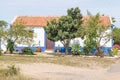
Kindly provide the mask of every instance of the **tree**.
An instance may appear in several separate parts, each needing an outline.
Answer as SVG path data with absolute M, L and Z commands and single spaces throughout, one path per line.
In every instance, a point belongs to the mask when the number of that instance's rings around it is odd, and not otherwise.
M 114 17 L 112 17 L 112 22 L 115 23 L 116 21 Z
M 5 36 L 3 35 L 6 27 L 8 24 L 6 21 L 0 20 L 0 37 L 1 37 Z
M 1 48 L 1 38 L 4 37 L 5 32 L 4 34 L 4 29 L 7 25 L 7 22 L 2 20 L 0 20 L 0 50 Z
M 105 45 L 111 38 L 111 33 L 106 30 L 109 30 L 110 27 L 107 27 L 111 25 L 109 25 L 107 26 L 103 24 L 101 20 L 100 21 L 100 17 L 99 13 L 94 16 L 90 15 L 89 14 L 89 18 L 85 24 L 84 28 L 85 27 L 84 35 L 86 35 L 86 40 L 90 39 L 93 43 L 92 43 L 88 45 L 92 45 L 92 48 L 90 49 L 96 48 L 97 52 L 101 55 L 99 56 L 102 56 L 101 49 L 104 45 L 105 47 Z M 104 41 L 103 43 L 102 41 L 103 41 Z M 101 45 L 101 41 L 102 43 Z
M 120 46 L 120 28 L 115 27 L 113 30 L 113 36 L 114 44 L 119 44 Z
M 7 42 L 7 51 L 10 51 L 11 55 L 13 53 L 14 49 L 14 42 L 10 39 L 8 39 Z
M 21 25 L 16 25 L 11 28 L 11 30 L 10 28 L 8 32 L 12 38 L 12 39 L 14 43 L 23 44 L 31 44 L 31 43 L 33 39 L 33 34 L 32 30 L 26 28 L 24 25 L 20 24 Z
M 92 53 L 93 51 L 94 46 L 95 48 L 96 42 L 92 35 L 90 35 L 88 36 L 87 37 L 84 42 L 85 46 L 84 46 L 83 50 L 85 53 L 85 55 L 88 55 Z
M 14 51 L 13 47 L 17 44 L 22 44 L 31 45 L 33 40 L 33 32 L 26 28 L 24 25 L 20 24 L 18 25 L 13 25 L 12 27 L 5 31 L 4 37 L 4 41 L 5 39 L 7 43 L 7 50 L 11 51 L 9 52 L 12 53 L 13 53 L 13 49 Z
M 68 52 L 68 50 L 69 44 L 71 40 L 72 39 L 76 37 L 77 36 L 76 33 L 81 26 L 82 22 L 82 13 L 81 15 L 80 10 L 77 6 L 76 8 L 72 8 L 67 10 L 67 15 L 65 16 L 60 17 L 58 20 L 53 20 L 48 23 L 46 27 L 45 25 L 45 30 L 47 34 L 47 38 L 53 41 L 60 41 L 64 46 L 66 50 L 66 55 Z
M 3 20 L 0 20 L 0 27 L 2 27 L 7 26 L 7 22 Z

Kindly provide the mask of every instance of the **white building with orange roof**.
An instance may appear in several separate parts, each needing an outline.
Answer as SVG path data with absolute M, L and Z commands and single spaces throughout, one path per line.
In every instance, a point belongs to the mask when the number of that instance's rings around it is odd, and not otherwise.
M 32 46 L 33 51 L 34 50 L 38 47 L 40 47 L 42 52 L 49 51 L 56 51 L 56 49 L 59 45 L 60 49 L 60 51 L 63 52 L 65 51 L 65 49 L 61 42 L 60 41 L 54 42 L 47 39 L 47 35 L 44 29 L 44 25 L 45 26 L 48 24 L 46 23 L 54 19 L 59 19 L 59 17 L 50 16 L 46 17 L 48 16 L 19 16 L 15 18 L 12 23 L 12 24 L 16 25 L 14 24 L 24 23 L 25 26 L 33 31 L 35 36 L 33 38 L 34 42 L 33 43 L 34 46 Z M 113 29 L 112 24 L 111 17 L 107 16 L 101 16 L 100 18 L 102 22 L 102 24 L 107 25 L 109 25 L 109 30 L 106 32 L 112 33 L 112 27 Z M 106 44 L 104 47 L 105 49 L 104 48 L 105 53 L 108 53 L 112 47 L 113 43 L 113 41 L 111 38 Z M 70 44 L 70 47 L 73 43 L 74 45 L 74 42 L 78 41 L 81 46 L 83 47 L 84 45 L 84 40 L 83 40 L 80 38 L 76 38 L 72 40 Z M 17 50 L 19 51 L 23 50 L 21 49 L 28 46 L 29 45 L 18 44 L 16 47 Z M 88 19 L 86 18 L 88 17 L 83 17 L 84 20 Z M 101 42 L 101 45 L 103 42 L 105 41 Z

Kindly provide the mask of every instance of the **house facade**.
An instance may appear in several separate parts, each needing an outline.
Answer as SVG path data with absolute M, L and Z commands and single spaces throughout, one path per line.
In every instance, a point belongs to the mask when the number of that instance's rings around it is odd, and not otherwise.
M 14 25 L 21 23 L 24 23 L 25 27 L 33 31 L 34 35 L 33 40 L 35 41 L 32 44 L 31 48 L 32 48 L 34 52 L 38 47 L 42 49 L 41 50 L 42 52 L 49 51 L 56 51 L 56 48 L 59 47 L 61 52 L 64 52 L 65 50 L 65 49 L 61 42 L 60 41 L 54 42 L 47 39 L 47 35 L 44 29 L 44 27 L 48 24 L 46 23 L 54 19 L 59 19 L 59 17 L 49 16 L 50 17 L 44 16 L 46 17 L 40 16 L 19 16 L 15 18 L 12 23 Z M 111 23 L 112 25 L 111 17 L 107 16 L 101 16 L 100 18 L 102 22 L 102 24 L 107 25 L 109 25 L 109 29 L 105 32 L 112 33 L 112 27 Z M 113 42 L 112 38 L 105 44 L 104 49 L 105 53 L 108 53 L 111 48 L 112 48 Z M 80 44 L 81 47 L 85 46 L 84 45 L 84 40 L 83 40 L 80 38 L 76 38 L 72 40 L 71 41 L 69 46 L 70 46 L 71 48 L 72 44 L 76 43 L 76 42 Z M 21 51 L 22 49 L 23 48 L 28 46 L 29 45 L 17 44 L 17 46 L 15 48 L 16 50 Z M 105 42 L 104 39 L 101 41 L 101 45 Z M 83 19 L 86 19 L 86 17 L 83 17 Z

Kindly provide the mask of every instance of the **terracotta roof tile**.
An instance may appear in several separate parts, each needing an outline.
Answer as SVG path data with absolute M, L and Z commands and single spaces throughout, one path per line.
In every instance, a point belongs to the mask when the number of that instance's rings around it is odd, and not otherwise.
M 18 17 L 17 17 L 15 21 L 14 20 L 13 25 L 20 24 L 20 23 L 26 25 L 24 26 L 28 26 L 31 27 L 29 26 L 36 27 L 41 26 L 41 27 L 46 25 L 48 21 L 49 22 L 51 20 L 60 18 L 58 17 L 50 17 L 36 16 L 37 17 L 31 16 L 20 16 Z
M 100 16 L 100 25 L 106 26 L 110 26 L 111 24 L 110 17 L 108 16 Z M 88 16 L 84 16 L 83 19 L 84 22 L 83 23 L 84 26 L 85 24 L 87 21 L 87 19 L 88 21 L 90 17 Z
M 42 16 L 21 16 L 17 17 L 15 21 L 14 20 L 13 25 L 20 24 L 21 23 L 25 25 L 26 26 L 32 27 L 30 26 L 35 27 L 42 26 L 40 27 L 45 26 L 48 24 L 46 23 L 54 19 L 58 19 L 61 17 L 57 17 L 53 16 L 54 17 L 50 16 L 46 17 Z M 101 16 L 100 18 L 101 24 L 105 25 L 103 26 L 107 26 L 111 25 L 110 18 L 109 16 Z M 84 16 L 83 18 L 84 22 L 90 18 L 88 16 Z

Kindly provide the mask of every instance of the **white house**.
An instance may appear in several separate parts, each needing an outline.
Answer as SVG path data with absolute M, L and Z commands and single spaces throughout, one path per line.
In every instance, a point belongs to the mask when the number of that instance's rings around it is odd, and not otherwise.
M 65 50 L 63 46 L 59 41 L 57 42 L 53 42 L 47 39 L 46 35 L 47 35 L 43 27 L 47 25 L 47 21 L 48 23 L 49 21 L 54 19 L 58 19 L 60 17 L 48 16 L 50 17 L 44 16 L 46 17 L 40 16 L 19 16 L 15 18 L 12 24 L 18 24 L 22 22 L 24 22 L 24 24 L 26 27 L 31 29 L 32 31 L 33 29 L 34 35 L 37 37 L 33 37 L 34 41 L 34 43 L 33 41 L 34 46 L 32 46 L 33 50 L 35 50 L 35 48 L 40 47 L 42 51 L 43 52 L 47 50 L 55 51 L 58 46 L 60 47 L 60 51 L 62 52 L 66 51 Z M 100 18 L 102 22 L 102 24 L 107 25 L 109 25 L 109 30 L 106 31 L 111 33 L 112 31 L 112 24 L 111 17 L 107 16 L 101 16 Z M 104 47 L 105 48 L 104 50 L 107 54 L 111 48 L 113 44 L 113 42 L 111 38 L 106 44 Z M 72 40 L 71 39 L 70 46 L 76 42 L 78 42 L 83 48 L 84 44 L 84 40 L 83 40 L 80 38 L 76 38 Z M 18 44 L 20 45 L 16 45 L 18 46 L 16 47 L 18 51 L 22 51 L 20 50 L 28 45 Z M 86 19 L 86 17 L 83 17 L 83 19 Z M 104 39 L 102 43 L 101 41 L 101 45 L 104 41 Z

